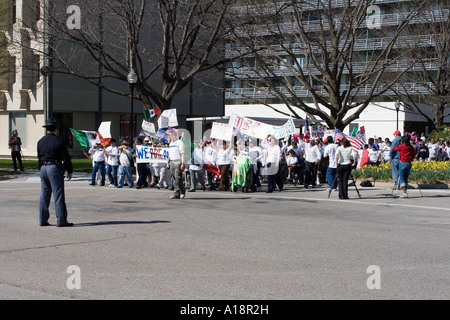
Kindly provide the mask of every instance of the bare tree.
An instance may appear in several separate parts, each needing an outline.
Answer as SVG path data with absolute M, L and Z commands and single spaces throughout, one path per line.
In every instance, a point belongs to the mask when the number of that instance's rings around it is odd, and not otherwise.
M 30 33 L 34 41 L 42 45 L 32 47 L 34 51 L 40 50 L 52 63 L 51 72 L 73 75 L 111 92 L 129 97 L 129 90 L 119 83 L 127 82 L 127 75 L 133 68 L 139 79 L 135 85 L 137 94 L 136 98 L 142 101 L 146 109 L 156 106 L 163 110 L 170 108 L 173 98 L 198 75 L 214 69 L 226 60 L 223 54 L 223 41 L 228 36 L 230 27 L 225 25 L 225 16 L 233 0 L 169 0 L 113 0 L 83 1 L 76 7 L 70 6 L 72 1 L 61 0 L 57 1 L 42 1 L 43 21 L 35 27 L 30 24 L 29 29 L 38 31 Z
M 449 116 L 450 86 L 450 67 L 449 63 L 450 51 L 450 6 L 448 1 L 438 0 L 423 0 L 424 7 L 420 17 L 423 23 L 419 24 L 412 24 L 408 26 L 408 33 L 414 35 L 422 35 L 414 37 L 410 44 L 411 49 L 408 58 L 415 65 L 404 75 L 402 85 L 394 87 L 399 100 L 403 101 L 406 109 L 422 117 L 428 124 L 432 130 L 438 130 L 444 123 L 445 117 Z
M 403 60 L 406 53 L 403 48 L 397 48 L 398 39 L 410 21 L 417 13 L 419 5 L 403 15 L 399 21 L 392 22 L 387 15 L 380 25 L 373 28 L 368 23 L 374 1 L 364 0 L 320 1 L 294 0 L 289 2 L 272 0 L 254 1 L 247 6 L 241 6 L 241 10 L 250 11 L 255 18 L 251 24 L 236 30 L 235 36 L 240 46 L 251 48 L 256 53 L 246 59 L 251 63 L 244 62 L 245 72 L 241 68 L 228 70 L 228 78 L 244 81 L 255 90 L 282 102 L 294 116 L 299 117 L 298 113 L 300 109 L 313 118 L 324 119 L 329 127 L 342 129 L 357 118 L 370 102 L 384 94 L 409 67 L 398 68 L 398 62 Z M 257 100 L 269 107 L 280 112 L 264 100 Z M 384 75 L 389 72 L 394 76 L 387 81 Z M 244 89 L 240 93 L 245 96 Z

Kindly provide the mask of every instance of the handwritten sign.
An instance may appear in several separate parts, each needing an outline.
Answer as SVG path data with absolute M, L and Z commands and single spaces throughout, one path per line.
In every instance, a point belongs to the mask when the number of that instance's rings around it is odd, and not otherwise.
M 178 125 L 177 115 L 177 111 L 175 108 L 173 109 L 164 110 L 163 112 L 158 120 L 158 127 L 160 128 L 177 127 Z
M 324 136 L 328 126 L 324 125 L 316 124 L 318 125 L 311 125 L 311 138 L 314 139 L 318 138 L 322 139 Z
M 145 120 L 143 120 L 142 124 L 142 128 L 149 136 L 156 137 L 156 133 L 155 126 L 154 124 Z
M 137 145 L 136 148 L 136 163 L 167 163 L 169 155 L 169 149 L 167 148 L 162 148 L 146 146 Z
M 229 125 L 234 127 L 240 129 L 240 134 L 242 134 L 260 139 L 264 139 L 273 132 L 273 126 L 251 119 L 239 116 L 234 114 L 230 116 Z
M 230 124 L 223 123 L 213 122 L 210 137 L 219 140 L 231 141 L 232 136 L 233 128 Z

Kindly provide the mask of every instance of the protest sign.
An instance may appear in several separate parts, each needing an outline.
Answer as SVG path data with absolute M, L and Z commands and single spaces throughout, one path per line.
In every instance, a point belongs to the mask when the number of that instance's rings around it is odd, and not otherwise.
M 223 123 L 213 122 L 210 137 L 219 140 L 231 141 L 233 131 L 233 127 L 229 124 Z
M 325 133 L 327 129 L 327 126 L 325 125 L 317 124 L 315 125 L 311 125 L 311 138 L 314 139 L 318 138 L 322 140 L 325 135 Z
M 156 135 L 156 139 L 157 139 L 164 143 L 168 143 L 169 141 L 169 137 L 167 133 L 166 134 L 166 130 L 162 129 L 159 129 Z
M 273 127 L 273 134 L 276 139 L 280 139 L 291 135 L 295 133 L 295 125 L 291 117 L 284 125 L 277 127 Z
M 148 146 L 137 145 L 136 148 L 136 163 L 167 163 L 169 155 L 169 149 L 167 148 L 152 147 Z
M 240 134 L 244 134 L 248 136 L 255 137 L 261 139 L 266 139 L 267 135 L 272 134 L 273 130 L 273 126 L 251 119 L 243 117 L 238 116 L 234 114 L 230 116 L 229 125 L 236 128 L 240 129 Z
M 176 109 L 167 109 L 169 110 L 164 110 L 159 119 L 158 120 L 158 126 L 160 129 L 163 128 L 174 127 L 178 126 L 177 113 Z
M 148 136 L 156 137 L 156 133 L 155 126 L 154 124 L 145 120 L 143 120 L 142 124 L 142 128 Z

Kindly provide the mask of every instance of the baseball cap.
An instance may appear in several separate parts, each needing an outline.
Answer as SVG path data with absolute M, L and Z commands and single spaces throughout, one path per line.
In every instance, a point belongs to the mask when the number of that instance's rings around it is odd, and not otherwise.
M 151 138 L 147 137 L 143 140 L 146 141 L 150 141 L 150 139 Z
M 401 135 L 400 131 L 398 130 L 397 129 L 394 133 L 394 135 Z

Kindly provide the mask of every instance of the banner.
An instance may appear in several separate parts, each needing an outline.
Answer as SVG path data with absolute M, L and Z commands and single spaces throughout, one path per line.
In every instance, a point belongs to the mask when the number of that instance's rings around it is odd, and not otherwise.
M 325 125 L 315 124 L 317 125 L 311 125 L 311 139 L 313 139 L 315 140 L 316 138 L 323 139 L 327 130 L 327 126 Z
M 264 139 L 270 134 L 272 134 L 273 130 L 273 126 L 258 121 L 243 117 L 238 116 L 234 114 L 230 116 L 229 125 L 236 128 L 240 129 L 240 134 L 244 134 L 248 136 L 255 137 L 259 139 Z
M 233 133 L 233 128 L 230 124 L 214 122 L 213 121 L 210 137 L 219 140 L 231 141 L 231 140 Z
M 159 119 L 158 120 L 158 126 L 160 129 L 163 128 L 174 127 L 178 126 L 177 113 L 176 109 L 167 109 L 169 110 L 164 110 Z
M 168 161 L 169 153 L 169 149 L 167 148 L 161 148 L 148 146 L 136 145 L 136 163 L 167 163 Z
M 143 120 L 142 124 L 142 128 L 149 136 L 156 137 L 156 133 L 155 126 L 154 124 L 145 120 Z
M 279 139 L 287 137 L 295 133 L 295 125 L 291 117 L 283 126 L 277 127 L 273 127 L 273 134 L 276 139 Z

